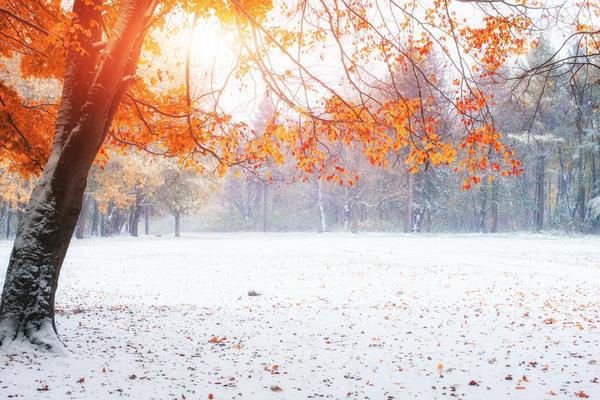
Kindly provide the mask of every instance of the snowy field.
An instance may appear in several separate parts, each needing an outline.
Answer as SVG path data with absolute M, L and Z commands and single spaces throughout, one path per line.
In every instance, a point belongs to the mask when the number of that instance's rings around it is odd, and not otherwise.
M 600 399 L 600 239 L 591 237 L 446 235 L 338 234 L 209 234 L 178 239 L 162 237 L 75 240 L 65 262 L 57 302 L 57 325 L 71 355 L 65 356 L 25 352 L 17 345 L 0 352 L 0 399 L 247 399 L 252 400 L 287 399 L 560 399 L 579 398 Z M 1 283 L 10 250 L 10 242 L 0 242 Z M 253 289 L 259 296 L 247 295 Z

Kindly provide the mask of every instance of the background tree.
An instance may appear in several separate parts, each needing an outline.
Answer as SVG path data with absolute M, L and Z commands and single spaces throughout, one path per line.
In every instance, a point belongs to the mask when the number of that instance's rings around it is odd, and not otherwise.
M 164 203 L 174 218 L 174 233 L 176 237 L 180 237 L 181 233 L 181 220 L 182 216 L 199 207 L 213 193 L 216 188 L 214 184 L 207 178 L 196 176 L 188 171 L 182 171 L 174 166 L 168 166 L 162 170 L 163 185 L 158 190 L 158 196 Z

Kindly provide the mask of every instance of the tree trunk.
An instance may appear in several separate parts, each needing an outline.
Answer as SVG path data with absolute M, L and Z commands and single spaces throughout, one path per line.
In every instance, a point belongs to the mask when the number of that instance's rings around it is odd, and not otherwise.
M 318 179 L 317 184 L 318 184 L 317 189 L 317 199 L 320 218 L 320 222 L 319 233 L 325 232 L 327 230 L 326 219 L 324 209 L 323 198 L 322 183 L 321 179 Z
M 177 211 L 174 216 L 175 218 L 175 237 L 180 237 L 180 213 L 181 212 Z
M 89 169 L 104 140 L 129 79 L 122 79 L 134 72 L 143 38 L 144 27 L 150 15 L 151 0 L 123 0 L 109 40 L 100 57 L 99 50 L 93 44 L 101 39 L 98 5 L 94 1 L 75 0 L 73 6 L 76 22 L 91 33 L 78 39 L 83 50 L 68 50 L 61 103 L 56 119 L 55 134 L 49 159 L 30 197 L 25 216 L 19 224 L 6 275 L 0 306 L 0 346 L 21 337 L 45 349 L 59 350 L 63 347 L 57 336 L 54 314 L 55 298 L 61 268 L 80 212 Z
M 491 205 L 490 232 L 495 234 L 498 230 L 498 184 L 497 179 L 493 179 L 491 187 L 491 192 L 492 197 L 491 201 Z
M 584 152 L 582 146 L 582 135 L 580 131 L 578 134 L 578 147 L 577 172 L 578 176 L 577 183 L 577 189 L 576 206 L 575 206 L 573 218 L 579 217 L 578 218 L 580 222 L 584 222 L 585 218 L 585 186 L 584 178 L 585 180 L 584 171 Z
M 263 232 L 267 232 L 268 228 L 268 187 L 266 183 L 262 183 L 262 199 L 263 203 L 262 218 L 262 228 Z
M 141 200 L 142 199 L 138 198 L 137 197 L 136 202 L 133 206 L 132 215 L 129 228 L 131 236 L 136 237 L 138 237 L 138 232 L 140 216 L 141 208 L 140 204 Z
M 100 236 L 102 237 L 106 237 L 107 235 L 107 225 L 105 213 L 103 213 L 101 214 L 100 225 Z
M 91 235 L 96 236 L 98 236 L 98 227 L 99 213 L 97 201 L 94 198 L 93 203 L 93 211 L 92 222 Z
M 126 226 L 128 223 L 128 218 L 125 217 L 124 212 L 123 212 L 119 214 L 119 222 L 117 225 L 117 234 L 121 235 L 124 229 L 125 228 L 128 232 L 128 226 Z
M 477 207 L 477 202 L 475 192 L 474 194 L 474 190 L 471 194 L 472 206 L 473 212 L 471 224 L 471 229 L 473 229 L 473 231 L 477 231 L 479 223 L 479 216 L 480 214 Z
M 87 217 L 87 211 L 89 207 L 89 199 L 84 199 L 80 214 L 77 223 L 76 227 L 75 236 L 78 239 L 83 239 L 85 234 L 86 223 Z
M 405 232 L 413 232 L 413 225 L 414 203 L 413 194 L 414 178 L 414 174 L 407 171 L 407 180 L 408 184 L 407 203 L 405 218 Z
M 487 202 L 488 196 L 488 187 L 487 182 L 483 182 L 480 188 L 480 195 L 479 230 L 480 233 L 486 233 L 487 212 L 488 208 Z
M 119 209 L 115 206 L 114 206 L 112 210 L 109 218 L 110 224 L 110 235 L 113 236 L 119 234 L 121 226 L 121 214 Z
M 144 231 L 145 235 L 148 235 L 149 233 L 149 208 L 150 207 L 146 206 L 144 208 Z
M 9 207 L 6 214 L 6 239 L 10 239 L 11 229 L 12 211 Z
M 545 158 L 543 154 L 537 155 L 536 164 L 536 168 L 535 175 L 536 173 L 535 190 L 535 198 L 534 221 L 535 230 L 539 231 L 543 230 L 544 226 L 544 200 L 545 196 L 544 185 L 545 180 L 544 176 L 545 170 Z
M 554 216 L 554 221 L 562 225 L 569 217 L 570 206 L 568 193 L 569 189 L 568 185 L 567 172 L 565 168 L 563 157 L 562 148 L 558 147 L 559 170 L 557 176 L 557 187 L 556 204 Z
M 419 206 L 416 207 L 415 206 L 412 215 L 413 213 L 413 218 L 412 222 L 411 231 L 414 233 L 420 233 L 421 231 L 422 222 L 424 213 L 424 210 Z
M 597 176 L 596 157 L 594 153 L 590 153 L 590 160 L 591 182 L 591 190 L 592 196 L 594 196 L 598 195 L 598 185 Z
M 349 196 L 347 200 L 348 215 L 349 221 L 349 226 L 351 233 L 358 233 L 358 200 L 359 196 L 358 194 L 358 190 L 355 183 L 355 185 L 351 186 L 348 192 Z

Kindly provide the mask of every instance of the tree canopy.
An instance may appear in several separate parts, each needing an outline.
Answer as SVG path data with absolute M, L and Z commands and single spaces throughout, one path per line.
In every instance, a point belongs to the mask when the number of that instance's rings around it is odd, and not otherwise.
M 430 3 L 368 0 L 304 1 L 299 2 L 235 1 L 162 1 L 149 5 L 137 71 L 127 78 L 127 89 L 96 162 L 103 164 L 111 150 L 138 147 L 150 152 L 180 159 L 183 164 L 198 170 L 213 169 L 221 174 L 231 166 L 255 169 L 268 159 L 280 164 L 286 156 L 294 157 L 300 174 L 315 174 L 351 184 L 358 178 L 342 161 L 336 143 L 358 147 L 373 165 L 387 165 L 390 156 L 407 147 L 405 163 L 413 171 L 431 165 L 450 164 L 463 175 L 465 188 L 478 181 L 487 169 L 506 174 L 519 174 L 520 163 L 504 143 L 488 110 L 495 94 L 483 80 L 500 79 L 499 68 L 512 62 L 538 42 L 536 33 L 568 23 L 561 9 L 579 10 L 572 32 L 561 31 L 560 40 L 571 41 L 588 54 L 597 52 L 598 5 L 592 2 L 555 4 L 552 8 L 539 2 L 477 2 L 435 1 Z M 80 58 L 79 62 L 97 62 L 118 19 L 120 1 L 75 1 L 70 11 L 58 0 L 38 0 L 25 3 L 5 0 L 0 5 L 2 42 L 0 46 L 4 79 L 0 86 L 2 162 L 9 170 L 24 174 L 39 173 L 48 156 L 59 109 L 59 89 L 68 75 L 65 59 L 72 53 Z M 270 123 L 257 133 L 245 118 L 223 105 L 231 93 L 263 90 L 276 99 L 277 106 Z M 193 70 L 193 59 L 202 59 L 202 46 L 194 44 L 196 31 L 216 22 L 230 38 L 222 42 L 231 48 L 228 60 L 208 60 L 207 78 L 201 80 Z M 524 76 L 545 73 L 574 58 L 559 53 L 520 73 Z M 440 59 L 444 77 L 427 70 L 425 59 L 433 53 Z M 444 118 L 461 127 L 462 137 L 452 137 L 439 126 Z M 405 91 L 397 81 L 398 74 L 418 82 L 418 93 Z M 27 87 L 32 80 L 45 83 L 47 90 Z

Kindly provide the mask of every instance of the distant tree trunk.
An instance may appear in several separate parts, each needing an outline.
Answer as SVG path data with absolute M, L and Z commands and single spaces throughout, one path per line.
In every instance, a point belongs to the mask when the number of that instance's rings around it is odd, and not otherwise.
M 597 170 L 596 162 L 596 158 L 594 153 L 590 153 L 590 159 L 591 181 L 591 190 L 592 196 L 595 196 L 599 194 L 598 191 Z
M 119 218 L 117 228 L 117 234 L 121 234 L 126 226 L 129 220 L 127 219 L 129 218 L 125 218 L 124 212 L 121 212 L 117 215 L 119 215 Z
M 480 189 L 480 199 L 479 222 L 479 233 L 486 233 L 487 231 L 486 227 L 488 206 L 487 203 L 488 195 L 487 190 L 488 192 L 488 187 L 487 182 L 482 182 Z
M 408 185 L 407 192 L 407 203 L 405 219 L 405 232 L 410 232 L 414 231 L 414 219 L 413 221 L 414 207 L 413 189 L 414 183 L 414 174 L 407 171 L 407 181 Z
M 357 201 L 353 199 L 353 204 L 351 208 L 351 232 L 355 234 L 358 233 L 358 212 Z
M 351 199 L 350 190 L 347 186 L 345 189 L 344 205 L 343 210 L 343 225 L 344 229 L 348 230 L 350 228 L 351 214 Z
M 559 170 L 557 176 L 557 183 L 556 206 L 554 216 L 554 220 L 560 223 L 564 223 L 568 219 L 570 207 L 568 194 L 569 190 L 568 184 L 567 173 L 564 163 L 562 148 L 558 147 Z
M 473 213 L 471 223 L 471 229 L 473 229 L 473 231 L 477 231 L 479 227 L 479 218 L 480 214 L 477 207 L 477 202 L 475 193 L 471 192 L 472 207 Z
M 262 183 L 262 199 L 263 205 L 262 203 L 263 208 L 262 213 L 262 228 L 263 232 L 267 232 L 268 228 L 268 186 L 266 183 Z
M 546 188 L 545 192 L 546 212 L 546 221 L 552 221 L 553 216 L 552 203 L 551 193 L 552 191 L 552 178 L 549 174 L 546 179 Z
M 9 239 L 11 234 L 11 225 L 12 215 L 12 211 L 9 207 L 6 214 L 6 239 Z
M 76 238 L 78 239 L 82 239 L 84 238 L 87 219 L 87 211 L 89 207 L 89 198 L 84 198 L 83 203 L 77 223 L 75 233 Z
M 99 215 L 98 204 L 95 198 L 93 201 L 93 211 L 92 222 L 91 235 L 96 236 L 98 236 L 98 229 Z
M 320 221 L 319 233 L 325 232 L 327 229 L 325 213 L 324 208 L 323 198 L 322 183 L 321 179 L 317 179 L 317 202 L 319 211 Z
M 135 205 L 133 211 L 132 220 L 131 218 L 130 227 L 130 232 L 131 236 L 136 237 L 138 237 L 138 233 L 140 214 L 140 207 L 139 205 Z
M 579 217 L 578 218 L 580 222 L 584 222 L 586 213 L 585 206 L 585 187 L 584 164 L 584 152 L 582 146 L 582 134 L 580 131 L 577 136 L 578 138 L 578 145 L 577 174 L 577 194 L 576 201 L 573 218 Z
M 176 211 L 174 216 L 175 218 L 175 237 L 180 237 L 180 212 L 178 211 Z
M 123 80 L 134 73 L 152 2 L 148 0 L 123 0 L 107 43 L 102 49 L 93 45 L 103 38 L 99 23 L 100 13 L 94 1 L 74 0 L 73 9 L 77 24 L 90 33 L 79 37 L 81 49 L 68 50 L 61 103 L 56 119 L 55 132 L 49 159 L 30 197 L 25 216 L 19 224 L 6 275 L 0 306 L 0 344 L 22 337 L 46 349 L 57 349 L 62 347 L 57 335 L 54 317 L 54 303 L 60 272 L 81 208 L 83 195 L 90 167 L 102 144 L 130 79 Z
M 419 205 L 418 207 L 414 207 L 413 213 L 413 217 L 411 231 L 414 233 L 420 233 L 421 231 L 422 223 L 424 212 L 424 211 Z
M 358 204 L 358 192 L 356 184 L 350 188 L 349 195 L 348 203 L 349 207 L 350 227 L 350 231 L 353 233 L 358 233 L 358 216 L 359 218 L 358 211 L 359 213 Z
M 149 208 L 150 207 L 146 206 L 144 208 L 144 231 L 145 235 L 148 235 L 149 233 Z
M 544 226 L 544 205 L 545 193 L 544 186 L 545 180 L 544 176 L 545 172 L 545 158 L 543 154 L 539 154 L 536 159 L 535 180 L 535 198 L 534 221 L 535 230 L 539 231 L 543 230 Z
M 131 213 L 129 223 L 129 231 L 130 235 L 134 237 L 138 237 L 139 224 L 141 209 L 142 195 L 139 193 L 137 193 L 135 203 L 131 207 Z
M 100 236 L 102 237 L 106 237 L 107 235 L 107 219 L 105 215 L 105 213 L 101 213 L 100 228 Z
M 491 211 L 490 232 L 495 234 L 498 230 L 498 184 L 497 179 L 493 179 L 491 186 L 492 193 L 491 206 Z
M 115 206 L 113 206 L 113 208 L 110 214 L 110 235 L 112 236 L 117 235 L 120 233 L 121 221 L 121 213 L 119 209 Z

